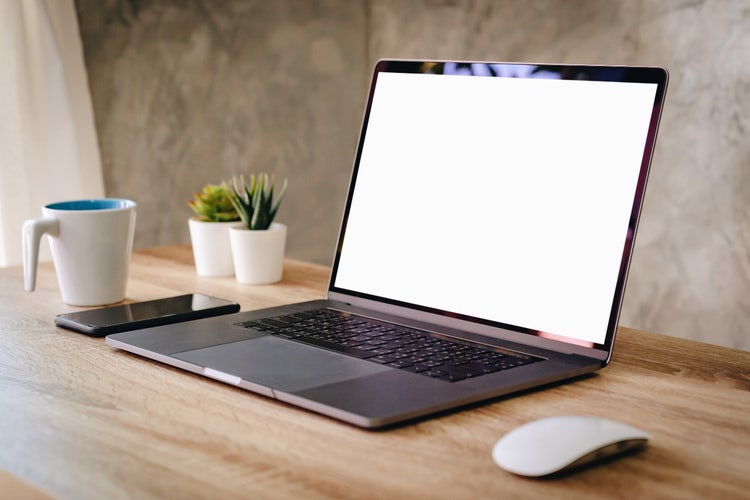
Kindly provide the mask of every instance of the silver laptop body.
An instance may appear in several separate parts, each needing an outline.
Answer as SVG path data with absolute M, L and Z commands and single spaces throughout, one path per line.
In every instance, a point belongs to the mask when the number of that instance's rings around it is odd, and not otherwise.
M 387 426 L 592 373 L 609 363 L 668 77 L 662 68 L 502 63 L 380 60 L 374 70 L 329 287 L 327 299 L 109 335 L 108 345 L 366 428 Z M 323 316 L 360 328 L 344 347 L 307 332 Z M 455 343 L 463 354 L 449 359 L 443 347 Z

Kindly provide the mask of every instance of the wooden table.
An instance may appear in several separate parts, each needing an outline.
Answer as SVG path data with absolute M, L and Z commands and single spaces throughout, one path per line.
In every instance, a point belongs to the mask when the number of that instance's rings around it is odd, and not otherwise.
M 52 264 L 42 264 L 36 293 L 23 292 L 21 267 L 0 269 L 0 469 L 4 469 L 0 498 L 21 495 L 29 484 L 54 496 L 69 498 L 270 498 L 422 498 L 595 497 L 750 498 L 750 353 L 621 328 L 612 364 L 594 376 L 579 381 L 505 399 L 386 431 L 367 431 L 113 349 L 96 339 L 54 328 L 53 316 L 76 309 L 61 302 Z M 590 414 L 613 418 L 641 427 L 653 435 L 649 446 L 641 452 L 555 479 L 535 480 L 517 477 L 498 468 L 491 459 L 491 447 L 503 434 L 532 419 L 561 414 Z M 267 286 L 240 285 L 232 278 L 207 278 L 196 276 L 189 246 L 171 246 L 136 252 L 133 258 L 127 299 L 144 300 L 197 291 L 237 300 L 245 310 L 325 296 L 328 268 L 287 260 L 282 284 Z

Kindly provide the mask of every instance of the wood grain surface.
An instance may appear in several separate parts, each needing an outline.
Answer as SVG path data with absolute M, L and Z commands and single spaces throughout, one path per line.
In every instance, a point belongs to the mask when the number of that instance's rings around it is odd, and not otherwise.
M 496 401 L 384 431 L 367 431 L 108 347 L 102 340 L 55 328 L 54 315 L 78 309 L 62 304 L 52 264 L 41 264 L 37 292 L 24 293 L 21 267 L 0 269 L 0 463 L 4 475 L 62 498 L 415 498 L 603 497 L 748 498 L 750 489 L 750 353 L 628 329 L 620 329 L 612 364 L 594 376 Z M 653 436 L 645 450 L 553 479 L 533 480 L 514 476 L 496 467 L 490 455 L 494 441 L 517 426 L 536 418 L 568 414 L 587 414 L 613 418 L 640 427 Z M 208 278 L 196 276 L 189 246 L 169 246 L 134 253 L 127 300 L 146 300 L 196 291 L 236 300 L 244 310 L 324 297 L 329 269 L 296 261 L 286 261 L 283 281 L 277 285 L 253 286 L 239 284 L 232 278 Z M 0 489 L 15 483 L 2 479 Z

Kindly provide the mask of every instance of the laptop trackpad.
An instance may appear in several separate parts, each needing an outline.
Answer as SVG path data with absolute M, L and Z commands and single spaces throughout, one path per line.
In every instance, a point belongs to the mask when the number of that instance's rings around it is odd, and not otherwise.
M 239 377 L 244 380 L 286 392 L 293 392 L 374 374 L 393 369 L 383 366 L 290 341 L 269 336 L 220 345 L 174 354 L 173 357 L 201 366 L 210 368 Z

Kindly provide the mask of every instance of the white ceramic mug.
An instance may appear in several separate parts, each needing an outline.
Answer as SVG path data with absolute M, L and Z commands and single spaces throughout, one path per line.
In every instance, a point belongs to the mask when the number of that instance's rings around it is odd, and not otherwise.
M 67 201 L 49 204 L 42 208 L 43 217 L 25 222 L 22 229 L 24 272 L 24 285 L 27 292 L 35 289 L 39 248 L 42 235 L 47 234 L 50 238 L 50 246 L 63 300 L 67 304 L 79 306 L 105 305 L 121 301 L 125 298 L 129 266 L 135 227 L 135 216 L 136 203 L 130 200 L 118 199 L 91 199 L 85 200 Z

